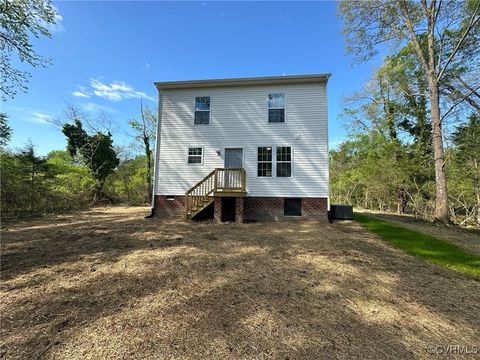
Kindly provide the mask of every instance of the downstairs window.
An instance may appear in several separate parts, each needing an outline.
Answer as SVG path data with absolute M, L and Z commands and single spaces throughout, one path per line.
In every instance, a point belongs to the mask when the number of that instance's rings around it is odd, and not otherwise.
M 258 156 L 257 154 L 258 159 L 257 168 L 257 176 L 260 177 L 272 177 L 272 147 L 258 147 L 257 152 L 258 150 Z
M 277 177 L 292 177 L 292 160 L 291 147 L 276 147 L 276 161 L 277 159 L 276 168 L 276 173 Z
M 188 161 L 187 159 L 188 164 L 202 164 L 203 150 L 201 147 L 195 147 L 193 148 L 189 148 L 188 151 Z
M 301 206 L 301 198 L 285 198 L 284 201 L 284 216 L 300 216 L 302 215 Z

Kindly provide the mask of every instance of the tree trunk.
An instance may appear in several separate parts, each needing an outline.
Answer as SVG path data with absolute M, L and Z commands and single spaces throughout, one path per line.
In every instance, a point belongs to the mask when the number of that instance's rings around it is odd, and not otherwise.
M 436 188 L 435 205 L 435 219 L 440 222 L 445 224 L 449 223 L 448 197 L 444 161 L 444 153 L 442 127 L 440 114 L 439 97 L 439 88 L 435 73 L 432 71 L 428 73 L 429 80 L 429 93 L 431 108 L 432 134 L 432 138 L 434 157 L 435 179 Z
M 152 152 L 150 146 L 149 139 L 145 137 L 144 142 L 145 148 L 145 152 L 147 159 L 147 174 L 146 172 L 148 192 L 147 200 L 150 204 L 151 200 L 152 192 L 152 176 L 151 172 Z
M 474 184 L 476 200 L 477 204 L 476 203 L 477 208 L 476 210 L 477 212 L 476 217 L 476 221 L 480 226 L 480 180 L 478 174 L 479 174 L 478 167 L 478 163 L 476 157 L 474 160 L 475 177 L 474 175 Z
M 397 190 L 397 213 L 400 214 L 404 214 L 406 211 L 407 200 L 406 196 L 405 191 L 402 187 L 398 187 Z
M 477 212 L 476 221 L 480 226 L 480 191 L 477 187 L 475 190 L 476 194 L 477 206 Z
M 35 204 L 35 200 L 36 196 L 34 196 L 35 192 L 35 166 L 32 160 L 31 170 L 31 174 L 30 193 L 30 213 L 33 213 L 34 208 Z
M 103 186 L 104 188 L 105 181 L 100 181 L 96 183 L 94 191 L 93 204 L 94 205 L 100 204 L 104 197 L 103 190 Z

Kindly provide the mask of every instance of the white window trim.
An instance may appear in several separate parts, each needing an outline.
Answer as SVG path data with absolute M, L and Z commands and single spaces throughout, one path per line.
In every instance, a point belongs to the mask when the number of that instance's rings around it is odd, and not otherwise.
M 211 124 L 212 114 L 211 116 L 212 106 L 212 96 L 210 95 L 201 95 L 197 96 L 194 96 L 194 100 L 193 109 L 194 110 L 193 123 L 196 126 L 207 126 Z M 209 97 L 210 99 L 210 106 L 208 112 L 209 114 L 208 124 L 196 124 L 195 121 L 195 115 L 196 111 L 206 111 L 208 110 L 196 110 L 196 98 L 200 98 L 198 97 Z
M 274 146 L 264 145 L 258 145 L 255 150 L 256 150 L 256 177 L 260 179 L 270 179 L 275 177 L 274 174 L 274 151 L 275 147 Z M 272 152 L 272 159 L 270 162 L 272 165 L 272 175 L 270 176 L 259 176 L 258 173 L 258 164 L 261 163 L 269 163 L 269 161 L 258 161 L 258 148 L 259 148 L 262 147 L 266 148 L 270 147 Z
M 282 179 L 283 178 L 289 179 L 294 178 L 294 150 L 293 146 L 289 145 L 281 145 L 275 147 L 275 177 Z M 290 163 L 291 165 L 291 175 L 288 177 L 281 177 L 277 176 L 277 164 L 279 163 Z M 277 148 L 281 148 L 282 147 L 289 147 L 291 152 L 291 160 L 289 161 L 278 161 L 277 158 Z
M 286 124 L 287 122 L 287 94 L 285 90 L 270 90 L 267 92 L 266 99 L 266 118 L 267 124 L 273 125 L 280 124 Z M 284 95 L 284 122 L 269 122 L 269 109 L 270 109 L 268 105 L 268 97 L 270 94 L 274 94 L 277 93 L 283 93 Z M 275 109 L 282 109 L 280 108 L 272 108 Z
M 291 179 L 295 178 L 294 173 L 294 154 L 295 150 L 293 145 L 281 145 L 277 146 L 261 145 L 256 145 L 255 149 L 256 153 L 256 179 L 275 179 L 273 178 L 281 179 Z M 277 177 L 277 160 L 276 153 L 279 147 L 291 147 L 291 177 Z M 272 147 L 272 176 L 270 177 L 262 176 L 258 176 L 258 147 Z
M 186 162 L 187 166 L 203 166 L 204 160 L 204 148 L 201 146 L 189 146 L 187 147 L 186 158 Z M 198 155 L 189 155 L 189 150 L 192 148 L 201 148 L 202 153 L 201 156 L 201 162 L 199 163 L 189 163 L 189 161 L 188 161 L 190 156 L 200 156 Z

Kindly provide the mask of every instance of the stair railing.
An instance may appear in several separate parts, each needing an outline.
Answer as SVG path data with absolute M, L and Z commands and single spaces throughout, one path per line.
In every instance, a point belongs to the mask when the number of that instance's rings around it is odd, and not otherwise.
M 246 192 L 246 171 L 242 168 L 216 168 L 204 178 L 185 193 L 185 211 L 186 217 L 194 209 L 197 211 L 201 210 L 209 201 L 211 196 L 218 192 L 231 193 L 242 193 Z

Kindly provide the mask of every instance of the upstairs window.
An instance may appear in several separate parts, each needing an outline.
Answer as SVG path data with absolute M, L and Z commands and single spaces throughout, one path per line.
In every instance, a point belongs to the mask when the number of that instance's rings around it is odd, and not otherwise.
M 188 148 L 188 164 L 202 164 L 203 150 L 201 147 L 196 147 L 192 148 Z
M 268 123 L 285 123 L 285 93 L 272 93 L 268 95 Z
M 194 124 L 209 124 L 210 116 L 210 97 L 208 96 L 204 96 L 202 97 L 196 97 L 195 100 L 195 105 Z
M 258 158 L 257 173 L 258 177 L 272 177 L 272 147 L 258 147 Z
M 276 168 L 276 173 L 277 177 L 292 177 L 292 171 L 291 164 L 292 160 L 291 147 L 276 147 L 276 161 L 277 159 Z

